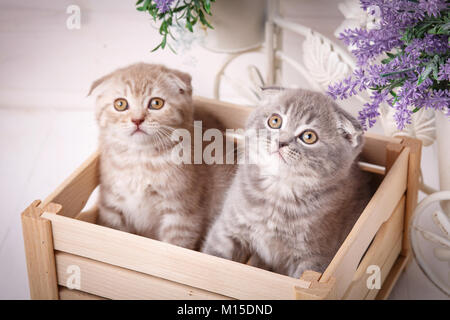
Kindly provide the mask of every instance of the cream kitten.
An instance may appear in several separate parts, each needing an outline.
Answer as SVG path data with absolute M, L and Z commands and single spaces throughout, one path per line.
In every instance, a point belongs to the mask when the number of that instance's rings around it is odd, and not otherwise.
M 363 145 L 363 131 L 358 122 L 329 99 L 321 94 L 303 90 L 274 91 L 250 116 L 247 122 L 246 136 L 257 140 L 263 148 L 259 150 L 264 161 L 240 166 L 224 204 L 224 208 L 209 232 L 202 252 L 237 261 L 246 261 L 250 255 L 255 255 L 265 267 L 279 273 L 299 278 L 305 270 L 323 272 L 331 260 L 370 198 L 369 177 L 358 168 L 357 159 Z M 254 135 L 261 129 L 276 134 L 276 140 Z
M 101 155 L 100 168 L 99 224 L 192 249 L 198 248 L 213 213 L 218 211 L 222 201 L 221 196 L 231 169 L 228 165 L 203 165 L 175 164 L 170 156 L 176 143 L 169 138 L 175 129 L 182 128 L 192 133 L 194 119 L 201 120 L 195 117 L 192 99 L 191 77 L 187 74 L 158 65 L 139 63 L 118 70 L 94 82 L 90 90 L 97 93 L 96 108 L 96 116 L 100 130 L 99 142 Z

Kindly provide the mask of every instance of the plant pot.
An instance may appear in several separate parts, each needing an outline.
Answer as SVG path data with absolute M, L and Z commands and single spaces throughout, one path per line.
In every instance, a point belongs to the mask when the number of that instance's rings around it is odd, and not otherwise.
M 208 21 L 215 29 L 207 29 L 207 34 L 205 38 L 204 47 L 212 51 L 228 53 L 236 53 L 252 49 L 261 45 L 264 40 L 264 27 L 266 8 L 267 6 L 266 1 L 258 0 L 230 0 L 224 1 L 220 0 L 212 3 L 211 8 L 212 16 L 207 16 Z
M 450 139 L 449 141 L 450 133 L 450 122 L 448 117 L 442 112 L 437 111 L 436 114 L 436 125 L 437 135 L 438 155 L 439 169 L 440 191 L 450 190 Z M 450 201 L 441 201 L 441 206 L 444 211 L 450 219 Z

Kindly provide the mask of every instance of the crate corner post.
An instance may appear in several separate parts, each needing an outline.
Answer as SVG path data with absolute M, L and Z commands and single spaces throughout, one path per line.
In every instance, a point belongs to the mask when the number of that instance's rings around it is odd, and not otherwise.
M 336 282 L 334 277 L 332 277 L 326 282 L 321 282 L 319 281 L 322 275 L 322 274 L 317 272 L 306 270 L 302 275 L 300 279 L 310 283 L 309 288 L 304 288 L 297 286 L 294 287 L 295 299 L 298 300 L 333 300 L 337 299 L 335 290 L 335 286 Z
M 417 205 L 418 199 L 418 193 L 420 186 L 419 178 L 421 173 L 421 160 L 422 142 L 419 140 L 414 138 L 404 137 L 402 143 L 404 147 L 409 149 L 408 175 L 407 180 L 406 201 L 405 220 L 404 224 L 405 226 L 402 252 L 401 254 L 409 260 L 411 256 L 411 251 L 409 235 L 409 227 L 413 213 Z
M 389 299 L 388 298 L 392 290 L 400 275 L 404 270 L 412 259 L 412 255 L 409 234 L 409 227 L 413 213 L 417 205 L 418 199 L 418 192 L 420 188 L 420 183 L 419 179 L 421 172 L 421 162 L 422 142 L 416 138 L 406 137 L 402 137 L 401 146 L 409 150 L 407 177 L 407 182 L 406 197 L 404 215 L 404 226 L 401 252 L 394 264 L 381 289 L 374 299 L 381 300 Z
M 59 300 L 57 277 L 53 243 L 51 221 L 41 217 L 42 213 L 46 211 L 57 213 L 61 210 L 61 206 L 53 203 L 42 208 L 40 200 L 36 200 L 27 208 L 22 212 L 21 217 L 23 233 L 25 251 L 31 300 Z

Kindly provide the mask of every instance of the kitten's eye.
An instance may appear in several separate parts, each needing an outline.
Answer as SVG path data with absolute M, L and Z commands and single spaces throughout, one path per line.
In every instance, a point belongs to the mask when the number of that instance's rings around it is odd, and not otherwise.
M 128 109 L 128 103 L 126 99 L 122 98 L 119 98 L 115 100 L 114 104 L 114 108 L 118 111 L 126 111 L 124 110 Z
M 164 106 L 165 102 L 162 98 L 154 97 L 156 98 L 152 98 L 149 102 L 149 106 L 147 106 L 151 109 L 159 110 L 160 109 Z
M 280 128 L 282 124 L 282 120 L 281 116 L 277 114 L 273 114 L 268 120 L 268 123 L 269 127 L 274 129 L 278 129 Z
M 317 143 L 318 138 L 317 134 L 314 131 L 310 130 L 306 130 L 302 133 L 301 133 L 299 137 L 304 143 L 309 144 L 314 144 L 316 141 Z

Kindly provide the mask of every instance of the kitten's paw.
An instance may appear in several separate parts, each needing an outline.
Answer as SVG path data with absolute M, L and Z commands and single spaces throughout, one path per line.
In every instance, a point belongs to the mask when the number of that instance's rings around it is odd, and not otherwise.
M 127 232 L 132 232 L 127 227 L 125 222 L 124 215 L 119 211 L 111 207 L 111 208 L 100 205 L 99 208 L 99 215 L 97 220 L 97 224 L 103 226 Z
M 178 236 L 176 237 L 172 237 L 174 238 L 169 237 L 161 239 L 160 240 L 167 243 L 178 246 L 188 249 L 194 250 L 198 250 L 198 241 L 197 237 L 182 237 Z
M 300 278 L 304 272 L 308 270 L 323 273 L 327 267 L 328 263 L 322 259 L 313 259 L 315 260 L 307 261 L 302 261 L 295 266 L 290 270 L 288 275 L 295 278 Z
M 203 253 L 204 253 L 215 256 L 223 258 L 226 258 L 224 254 L 224 253 L 209 245 L 204 245 L 201 249 L 200 251 Z

